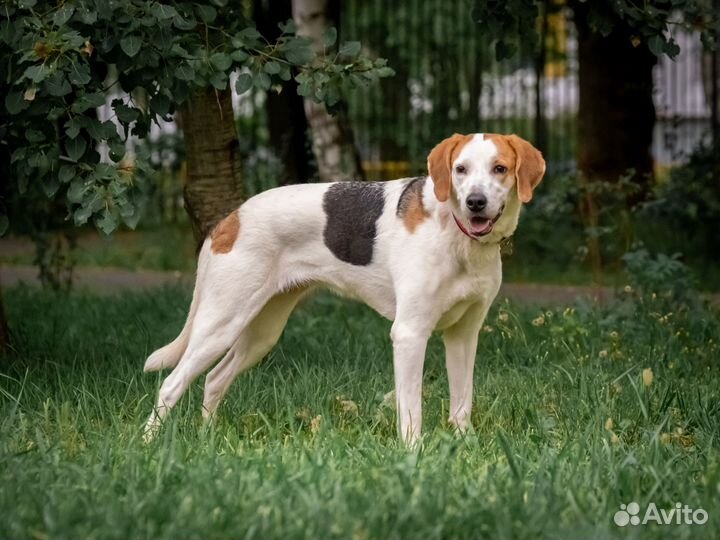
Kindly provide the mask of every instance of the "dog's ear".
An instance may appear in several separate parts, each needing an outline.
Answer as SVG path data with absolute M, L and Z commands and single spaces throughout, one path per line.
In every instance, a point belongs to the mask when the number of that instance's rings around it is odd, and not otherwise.
M 472 136 L 468 135 L 455 134 L 444 140 L 434 147 L 430 153 L 427 160 L 428 170 L 434 184 L 434 190 L 437 200 L 443 202 L 447 200 L 451 191 L 453 158 L 456 153 Z
M 518 197 L 522 203 L 526 203 L 531 200 L 533 191 L 541 181 L 544 175 L 546 169 L 546 165 L 541 153 L 527 141 L 515 135 L 509 135 L 506 139 L 515 152 L 516 156 L 515 174 L 516 180 Z

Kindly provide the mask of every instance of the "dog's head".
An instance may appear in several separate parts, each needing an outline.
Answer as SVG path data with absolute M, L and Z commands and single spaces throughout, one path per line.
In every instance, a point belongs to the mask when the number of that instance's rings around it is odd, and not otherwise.
M 434 183 L 434 191 L 438 201 L 451 203 L 452 211 L 472 236 L 478 237 L 487 235 L 492 231 L 494 223 L 499 219 L 514 188 L 518 199 L 524 204 L 531 200 L 533 191 L 540 182 L 545 172 L 545 162 L 540 152 L 528 142 L 515 135 L 481 134 L 460 135 L 455 134 L 437 145 L 428 156 L 428 171 Z

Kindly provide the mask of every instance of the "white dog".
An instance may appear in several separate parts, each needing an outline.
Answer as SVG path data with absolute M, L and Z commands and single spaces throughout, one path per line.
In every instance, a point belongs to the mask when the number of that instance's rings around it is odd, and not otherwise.
M 277 342 L 290 314 L 300 298 L 319 285 L 362 301 L 393 322 L 391 331 L 399 433 L 406 442 L 414 443 L 421 433 L 421 402 L 423 367 L 427 341 L 433 330 L 443 331 L 450 391 L 449 423 L 464 431 L 470 423 L 473 377 L 478 333 L 501 284 L 500 242 L 516 230 L 521 204 L 529 202 L 546 169 L 540 152 L 516 135 L 478 134 L 454 135 L 438 144 L 428 156 L 429 176 L 384 182 L 346 182 L 294 185 L 269 190 L 252 198 L 218 224 L 202 246 L 199 256 L 196 284 L 187 322 L 177 339 L 152 354 L 145 363 L 145 372 L 176 366 L 161 385 L 157 404 L 146 425 L 145 438 L 152 438 L 162 420 L 195 378 L 224 356 L 206 377 L 203 407 L 204 417 L 212 415 L 236 376 L 260 361 Z

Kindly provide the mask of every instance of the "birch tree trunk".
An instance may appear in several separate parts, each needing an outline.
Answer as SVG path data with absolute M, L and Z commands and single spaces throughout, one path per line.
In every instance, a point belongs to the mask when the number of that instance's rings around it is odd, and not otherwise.
M 202 241 L 217 222 L 241 204 L 245 200 L 241 174 L 241 162 L 232 106 L 231 90 L 219 91 L 208 89 L 198 91 L 181 110 L 181 122 L 184 133 L 187 159 L 187 177 L 184 193 L 186 208 L 191 220 L 196 239 Z
M 341 105 L 339 112 L 334 116 L 329 114 L 324 105 L 316 103 L 309 99 L 304 99 L 305 113 L 312 132 L 312 144 L 317 163 L 320 181 L 360 179 L 364 178 L 360 156 L 355 146 L 354 137 L 346 111 Z M 312 39 L 316 52 L 321 55 L 323 51 L 322 37 L 327 28 L 339 25 L 339 0 L 292 0 L 293 18 L 298 27 L 298 34 L 306 36 Z

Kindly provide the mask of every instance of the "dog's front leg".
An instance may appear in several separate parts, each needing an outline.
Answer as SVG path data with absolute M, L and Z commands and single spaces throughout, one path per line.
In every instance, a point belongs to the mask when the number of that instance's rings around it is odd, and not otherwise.
M 473 375 L 479 332 L 488 310 L 489 303 L 479 303 L 470 307 L 464 316 L 454 325 L 444 331 L 443 336 L 446 354 L 446 365 L 448 376 L 450 399 L 449 423 L 455 426 L 460 432 L 464 432 L 469 426 L 473 397 Z
M 422 388 L 423 368 L 426 346 L 431 330 L 415 323 L 396 319 L 392 327 L 391 334 L 393 342 L 395 382 L 398 427 L 400 436 L 409 446 L 416 443 L 421 433 L 422 421 Z

